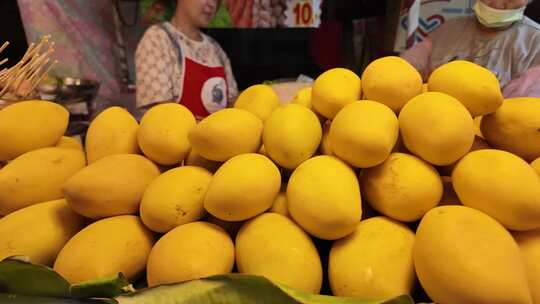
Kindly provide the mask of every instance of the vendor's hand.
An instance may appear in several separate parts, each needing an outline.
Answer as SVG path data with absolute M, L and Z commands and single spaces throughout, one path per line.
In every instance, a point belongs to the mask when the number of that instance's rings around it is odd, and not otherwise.
M 225 4 L 228 10 L 233 22 L 235 26 L 241 28 L 245 28 L 252 27 L 252 14 L 253 0 L 225 0 Z

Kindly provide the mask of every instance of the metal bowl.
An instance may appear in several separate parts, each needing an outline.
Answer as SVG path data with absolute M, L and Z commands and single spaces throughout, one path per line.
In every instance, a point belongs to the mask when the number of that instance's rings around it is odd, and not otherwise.
M 87 79 L 81 79 L 75 78 L 67 77 L 61 79 L 60 83 L 56 91 L 56 101 L 60 103 L 65 105 L 84 102 L 90 104 L 98 94 L 100 83 L 96 81 Z

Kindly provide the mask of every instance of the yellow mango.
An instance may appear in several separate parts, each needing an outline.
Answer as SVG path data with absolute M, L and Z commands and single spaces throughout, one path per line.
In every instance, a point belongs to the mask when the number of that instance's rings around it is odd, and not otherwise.
M 189 281 L 214 275 L 231 273 L 234 263 L 234 245 L 230 237 L 224 230 L 217 226 L 206 222 L 195 222 L 183 225 L 175 228 L 163 236 L 155 245 L 152 250 L 148 259 L 147 272 L 147 280 L 150 287 L 158 285 Z
M 361 80 L 354 72 L 343 68 L 335 68 L 322 73 L 315 81 L 312 88 L 312 106 L 315 111 L 325 117 L 331 119 L 346 105 L 360 99 L 361 93 Z
M 291 175 L 287 188 L 287 202 L 291 216 L 305 231 L 318 238 L 329 240 L 339 239 L 353 232 L 362 215 L 360 188 L 357 178 L 353 170 L 340 160 L 331 156 L 317 156 L 302 163 Z
M 0 111 L 0 161 L 5 161 L 12 160 L 21 155 L 27 152 L 41 148 L 54 146 L 66 131 L 68 125 L 69 113 L 64 107 L 59 104 L 53 102 L 38 100 L 32 100 L 28 101 L 18 102 L 8 106 Z
M 66 181 L 85 166 L 85 157 L 84 152 L 74 149 L 49 147 L 35 150 L 23 154 L 12 161 L 0 170 L 0 215 L 6 215 L 16 210 L 38 203 L 63 198 L 62 187 Z
M 147 260 L 155 240 L 154 234 L 148 230 L 137 216 L 125 215 L 100 220 L 93 223 L 82 230 L 69 240 L 59 254 L 54 264 L 54 270 L 73 284 L 85 281 L 92 280 L 114 275 L 122 271 L 128 280 L 132 280 L 145 269 Z
M 413 247 L 415 235 L 408 227 L 398 222 L 382 216 L 378 216 L 360 222 L 353 233 L 346 237 L 335 242 L 331 248 L 328 268 L 330 285 L 334 296 L 352 297 L 365 300 L 383 300 L 397 297 L 406 294 L 410 294 L 416 278 L 414 270 L 413 257 Z
M 461 60 L 456 60 L 440 66 L 433 71 L 428 80 L 428 90 L 431 92 L 440 92 L 450 95 L 460 101 L 468 110 L 472 116 L 476 116 L 483 115 L 495 112 L 503 104 L 503 97 L 499 82 L 496 77 L 490 70 L 472 62 Z
M 363 90 L 366 99 L 373 100 L 384 104 L 394 111 L 398 113 L 407 102 L 414 97 L 422 93 L 423 88 L 423 84 L 421 75 L 412 65 L 402 58 L 395 56 L 388 56 L 376 60 L 370 63 L 363 72 L 362 77 Z
M 462 203 L 466 206 L 477 209 L 493 217 L 509 229 L 516 230 L 528 230 L 540 228 L 540 179 L 532 167 L 519 157 L 505 151 L 490 149 L 485 149 L 472 152 L 465 156 L 456 166 L 453 172 L 452 177 L 454 188 Z
M 203 168 L 189 166 L 185 166 L 169 170 L 164 173 L 151 182 L 146 189 L 142 198 L 140 209 L 140 215 L 142 220 L 147 227 L 156 232 L 164 233 L 180 225 L 199 220 L 206 214 L 203 205 L 203 201 L 210 182 L 213 175 Z
M 399 126 L 398 119 L 393 111 L 382 103 L 365 100 L 347 105 L 337 114 L 331 124 L 330 133 L 330 141 L 332 148 L 334 154 L 354 167 L 365 168 L 376 166 L 381 163 L 389 156 L 397 141 L 399 130 Z
M 532 303 L 536 304 L 540 303 L 540 229 L 522 232 L 515 232 L 514 237 L 520 248 L 522 256 L 525 266 L 525 270 L 527 274 L 529 286 L 532 298 Z
M 37 204 L 16 211 L 0 219 L 0 260 L 12 256 L 17 255 L 28 256 L 33 263 L 51 266 L 56 258 L 57 255 L 72 236 L 82 229 L 85 223 L 85 219 L 71 210 L 64 199 L 50 201 Z
M 477 135 L 476 134 L 472 145 L 469 151 L 469 153 L 475 151 L 485 149 L 492 149 L 492 147 L 482 138 Z M 451 176 L 453 170 L 459 161 L 459 160 L 449 165 L 439 167 L 439 169 L 442 175 Z
M 223 164 L 214 175 L 206 194 L 204 201 L 204 207 L 209 213 L 218 218 L 227 221 L 240 221 L 248 219 L 262 213 L 270 208 L 280 190 L 281 182 L 281 176 L 279 170 L 271 160 L 260 154 L 249 153 L 239 155 L 232 158 Z
M 540 157 L 538 158 L 531 163 L 532 168 L 533 168 L 540 178 Z
M 312 87 L 307 87 L 298 91 L 292 102 L 293 103 L 299 104 L 308 108 L 308 109 L 312 109 Z
M 192 113 L 184 106 L 177 103 L 166 103 L 154 106 L 143 115 L 137 135 L 138 143 L 143 153 L 150 159 L 161 165 L 171 165 L 180 164 L 186 157 L 190 149 L 190 144 L 188 138 L 188 133 L 196 124 L 196 120 Z
M 234 108 L 221 110 L 212 114 L 204 119 L 192 129 L 188 135 L 192 148 L 196 153 L 209 160 L 218 161 L 225 161 L 237 155 L 245 153 L 253 153 L 258 151 L 260 147 L 263 128 L 263 123 L 257 116 L 245 110 Z
M 84 151 L 81 141 L 73 137 L 63 136 L 62 136 L 55 146 L 61 148 L 70 148 L 79 150 Z
M 225 221 L 218 218 L 208 213 L 204 219 L 204 221 L 215 225 L 221 228 L 225 231 L 233 238 L 235 237 L 237 233 L 246 221 L 239 221 L 235 222 Z
M 531 98 L 514 98 L 505 100 L 502 106 L 494 113 L 484 116 L 481 123 L 481 132 L 492 147 L 510 152 L 517 155 L 528 161 L 532 161 L 540 156 L 540 98 Z
M 413 98 L 405 105 L 399 115 L 400 131 L 406 148 L 414 154 L 435 165 L 443 166 L 448 165 L 456 161 L 465 155 L 470 149 L 474 141 L 473 120 L 465 107 L 456 99 L 446 94 L 434 92 L 428 92 Z
M 332 145 L 330 141 L 330 137 L 329 135 L 330 133 L 331 121 L 326 121 L 323 125 L 323 131 L 321 141 L 321 143 L 319 147 L 319 153 L 322 155 L 335 156 L 334 151 L 333 153 Z
M 191 149 L 184 161 L 184 165 L 187 166 L 197 166 L 205 169 L 212 173 L 214 173 L 220 167 L 222 163 L 220 162 L 213 161 L 206 159 Z
M 88 163 L 90 164 L 106 156 L 118 154 L 135 154 L 139 153 L 139 147 L 137 141 L 137 133 L 139 126 L 136 120 L 129 112 L 122 108 L 116 106 L 108 108 L 99 114 L 91 123 L 88 129 L 85 141 L 85 145 Z
M 69 179 L 63 186 L 63 192 L 71 208 L 83 216 L 95 219 L 119 215 L 136 214 L 139 210 L 139 204 L 146 188 L 152 181 L 160 175 L 160 171 L 154 163 L 142 156 L 133 154 L 119 154 L 105 157 L 83 169 Z
M 440 205 L 442 206 L 447 205 L 461 205 L 461 203 L 453 187 L 451 177 L 447 176 L 441 176 L 442 181 L 444 190 L 443 191 L 443 195 L 439 204 Z
M 524 267 L 518 246 L 508 231 L 496 221 L 484 213 L 465 206 L 442 206 L 431 210 L 425 215 L 417 229 L 413 253 L 415 267 L 417 275 L 422 286 L 434 303 L 476 303 L 480 304 L 505 303 L 532 303 L 530 296 Z
M 360 177 L 362 192 L 365 200 L 369 202 L 371 206 L 379 212 L 394 219 L 405 222 L 410 222 L 418 220 L 428 211 L 438 205 L 441 199 L 443 192 L 443 187 L 441 179 L 435 168 L 426 162 L 412 155 L 401 153 L 392 153 L 381 165 L 364 170 Z
M 290 169 L 296 168 L 299 164 L 308 159 L 316 152 L 320 144 L 322 135 L 322 130 L 321 125 L 316 115 L 310 110 L 298 104 L 289 104 L 276 109 L 265 122 L 263 134 L 263 142 L 266 152 L 271 159 L 281 166 Z
M 286 192 L 280 192 L 277 197 L 276 197 L 270 210 L 270 212 L 277 213 L 283 215 L 287 217 L 290 217 L 289 210 L 288 212 L 288 207 L 286 195 Z
M 485 139 L 485 138 L 482 133 L 481 128 L 481 123 L 483 116 L 477 116 L 473 118 L 474 128 L 475 135 L 483 139 Z
M 280 105 L 280 99 L 277 93 L 270 86 L 261 84 L 257 84 L 249 87 L 240 94 L 235 102 L 234 107 L 237 108 L 246 110 L 252 113 L 264 121 L 270 116 L 274 109 L 278 108 Z
M 264 145 L 265 144 L 261 145 L 261 146 L 257 153 L 265 156 L 269 157 L 266 151 L 266 149 Z
M 273 281 L 310 293 L 319 293 L 322 282 L 322 267 L 318 252 L 309 236 L 290 219 L 280 214 L 272 213 L 265 213 L 247 222 L 240 230 L 237 235 L 235 244 L 236 262 L 240 273 L 263 276 Z

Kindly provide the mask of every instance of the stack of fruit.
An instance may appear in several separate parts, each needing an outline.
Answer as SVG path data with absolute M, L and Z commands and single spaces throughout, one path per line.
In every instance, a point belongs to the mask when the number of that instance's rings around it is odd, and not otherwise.
M 73 284 L 122 272 L 131 281 L 145 271 L 149 286 L 186 281 L 233 271 L 264 276 L 275 282 L 311 293 L 319 293 L 325 271 L 333 295 L 370 300 L 386 299 L 412 292 L 417 279 L 431 299 L 438 303 L 540 303 L 540 161 L 532 162 L 540 156 L 540 98 L 503 99 L 498 81 L 490 71 L 471 63 L 458 60 L 439 67 L 430 77 L 426 88 L 417 70 L 398 57 L 385 57 L 371 63 L 360 77 L 346 69 L 333 69 L 319 76 L 312 87 L 301 91 L 292 103 L 284 105 L 268 86 L 256 85 L 243 92 L 233 108 L 218 111 L 198 123 L 184 106 L 172 103 L 158 105 L 149 110 L 139 123 L 125 110 L 115 107 L 105 110 L 91 123 L 84 147 L 63 136 L 69 115 L 60 105 L 44 101 L 25 101 L 0 110 L 0 160 L 8 163 L 0 171 L 0 247 L 0 259 L 14 255 L 28 255 L 32 261 L 51 266 Z M 327 263 L 323 263 L 316 245 L 321 240 L 331 244 Z

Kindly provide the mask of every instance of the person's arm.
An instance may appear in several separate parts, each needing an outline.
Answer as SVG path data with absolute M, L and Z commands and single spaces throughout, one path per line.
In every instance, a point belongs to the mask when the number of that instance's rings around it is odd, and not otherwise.
M 166 33 L 156 26 L 148 29 L 139 43 L 135 54 L 136 76 L 136 103 L 138 108 L 144 110 L 158 103 L 170 101 L 174 101 L 172 77 L 176 63 L 171 56 L 171 43 Z
M 427 38 L 424 41 L 415 45 L 401 54 L 400 57 L 406 60 L 418 70 L 422 76 L 425 81 L 429 77 L 430 71 L 430 60 L 432 48 L 432 43 L 431 39 Z
M 507 84 L 503 90 L 503 94 L 505 98 L 522 97 L 540 97 L 540 64 L 531 68 L 522 74 L 518 77 L 514 79 Z

